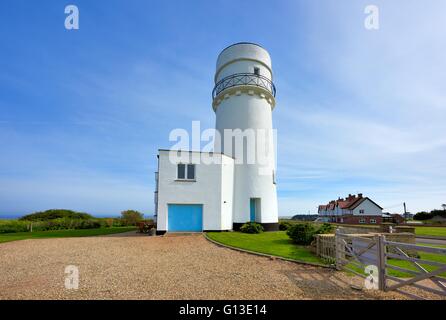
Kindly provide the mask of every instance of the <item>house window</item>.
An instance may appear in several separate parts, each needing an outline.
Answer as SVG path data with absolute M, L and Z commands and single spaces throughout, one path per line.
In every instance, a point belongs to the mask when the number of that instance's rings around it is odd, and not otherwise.
M 180 180 L 195 180 L 195 164 L 178 164 L 177 167 L 177 179 Z
M 365 223 L 365 219 L 359 219 L 359 223 L 364 224 Z
M 376 219 L 370 219 L 370 223 L 372 224 L 376 224 Z
M 256 67 L 254 67 L 254 74 L 256 75 L 260 75 L 260 68 Z
M 364 210 L 362 209 L 360 209 L 359 212 L 360 214 L 364 214 Z

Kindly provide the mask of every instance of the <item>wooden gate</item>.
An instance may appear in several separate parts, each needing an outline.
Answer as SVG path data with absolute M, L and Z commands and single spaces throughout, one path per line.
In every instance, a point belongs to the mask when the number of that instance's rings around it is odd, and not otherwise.
M 380 290 L 387 291 L 393 290 L 417 299 L 423 299 L 423 293 L 427 292 L 442 297 L 446 297 L 446 263 L 442 262 L 446 260 L 446 248 L 442 248 L 389 241 L 386 240 L 384 235 L 360 235 L 344 234 L 337 230 L 335 238 L 336 248 L 336 269 L 348 271 L 366 279 L 371 286 Z
M 337 230 L 336 233 L 336 268 L 339 270 L 345 270 L 365 279 L 367 278 L 371 286 L 384 291 L 384 285 L 382 273 L 384 260 L 382 256 L 383 249 L 381 249 L 382 243 L 379 241 L 378 236 L 368 235 L 367 234 L 361 235 L 344 234 Z M 371 269 L 370 266 L 376 267 Z
M 385 291 L 394 290 L 417 299 L 424 299 L 418 292 L 427 291 L 438 296 L 446 296 L 446 263 L 438 261 L 445 261 L 446 253 L 446 248 L 442 248 L 387 241 L 384 238 L 384 264 L 386 272 L 384 273 L 385 279 Z M 391 275 L 391 269 L 405 275 L 405 277 Z M 417 289 L 414 293 L 413 288 Z

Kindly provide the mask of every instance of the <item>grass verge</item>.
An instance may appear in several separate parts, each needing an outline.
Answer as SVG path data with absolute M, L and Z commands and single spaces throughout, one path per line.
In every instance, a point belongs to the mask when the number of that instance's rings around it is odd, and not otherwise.
M 105 235 L 126 232 L 136 230 L 136 227 L 109 227 L 111 228 L 87 229 L 65 230 L 44 231 L 32 232 L 28 232 L 10 233 L 0 234 L 0 243 L 28 239 L 56 238 L 71 237 L 83 237 Z
M 415 234 L 421 236 L 441 236 L 446 238 L 446 227 L 426 227 L 419 226 L 415 227 Z
M 307 247 L 294 244 L 284 231 L 279 231 L 275 232 L 265 232 L 258 234 L 249 234 L 238 232 L 211 232 L 207 233 L 208 237 L 213 240 L 222 244 L 251 251 L 287 258 L 301 262 L 307 262 L 311 263 L 324 264 L 324 262 L 312 253 Z

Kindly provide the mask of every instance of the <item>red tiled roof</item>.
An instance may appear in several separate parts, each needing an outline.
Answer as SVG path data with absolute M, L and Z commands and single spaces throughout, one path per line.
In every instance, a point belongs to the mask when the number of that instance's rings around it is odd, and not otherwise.
M 367 197 L 363 197 L 362 194 L 358 194 L 358 196 L 353 195 L 349 195 L 348 197 L 344 199 L 340 198 L 338 200 L 334 200 L 330 201 L 327 205 L 320 205 L 318 209 L 322 209 L 327 210 L 327 209 L 332 210 L 337 207 L 341 208 L 342 209 L 347 209 L 351 210 L 355 208 L 361 203 L 367 199 L 369 200 L 382 209 L 381 207 Z

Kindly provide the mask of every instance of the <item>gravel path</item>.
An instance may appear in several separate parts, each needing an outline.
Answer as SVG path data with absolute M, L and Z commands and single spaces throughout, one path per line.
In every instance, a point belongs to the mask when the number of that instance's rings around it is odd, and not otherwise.
M 217 246 L 209 242 L 200 234 L 192 235 L 155 237 L 139 236 L 132 232 L 131 233 L 97 237 L 25 240 L 0 244 L 0 299 L 257 299 L 393 299 L 402 297 L 394 293 L 382 293 L 374 291 L 355 290 L 350 287 L 352 283 L 361 284 L 360 279 L 347 276 L 343 273 L 323 268 L 308 266 L 246 254 Z M 64 272 L 67 265 L 75 265 L 79 268 L 80 282 L 78 290 L 66 290 L 64 284 L 65 276 Z

